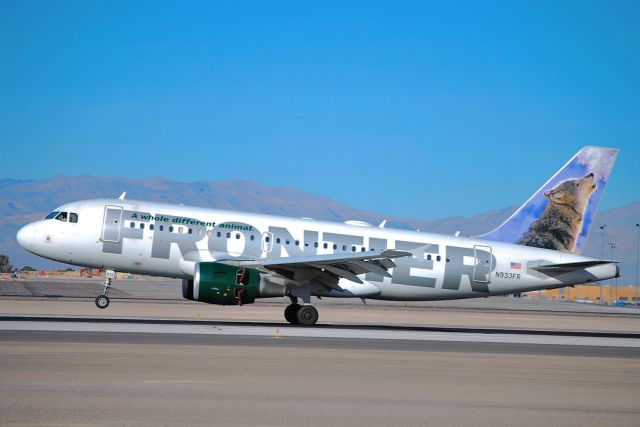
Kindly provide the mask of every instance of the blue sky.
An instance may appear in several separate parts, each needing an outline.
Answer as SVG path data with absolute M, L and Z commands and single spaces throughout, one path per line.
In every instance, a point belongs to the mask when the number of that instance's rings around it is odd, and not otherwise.
M 440 2 L 122 2 L 0 1 L 0 141 L 5 153 L 0 177 L 22 179 L 88 174 L 137 178 L 164 176 L 182 181 L 243 178 L 269 185 L 295 187 L 321 194 L 364 209 L 425 219 L 454 215 L 468 215 L 522 203 L 584 145 L 614 146 L 622 149 L 601 207 L 617 207 L 640 199 L 640 25 L 640 2 L 631 1 Z

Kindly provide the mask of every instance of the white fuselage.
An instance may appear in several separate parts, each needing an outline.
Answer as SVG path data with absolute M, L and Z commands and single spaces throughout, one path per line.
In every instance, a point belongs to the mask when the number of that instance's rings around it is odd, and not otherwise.
M 540 273 L 530 268 L 537 265 L 582 262 L 591 258 L 568 253 L 470 238 L 385 228 L 355 222 L 339 223 L 130 200 L 99 199 L 69 203 L 55 210 L 77 214 L 77 222 L 64 222 L 54 219 L 41 220 L 27 225 L 18 234 L 18 241 L 27 250 L 43 257 L 74 265 L 150 275 L 189 279 L 193 277 L 196 263 L 235 260 L 265 259 L 373 251 L 383 249 L 409 250 L 413 256 L 394 259 L 396 266 L 389 271 L 391 278 L 369 273 L 358 276 L 364 284 L 341 279 L 340 286 L 348 292 L 341 293 L 313 287 L 310 294 L 319 296 L 354 297 L 395 300 L 427 300 L 481 297 L 557 287 L 608 279 L 616 276 L 616 265 L 611 263 L 551 276 Z

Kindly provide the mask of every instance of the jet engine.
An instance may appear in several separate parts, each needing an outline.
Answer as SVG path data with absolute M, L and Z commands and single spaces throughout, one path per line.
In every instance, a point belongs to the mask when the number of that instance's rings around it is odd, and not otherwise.
M 285 296 L 285 286 L 274 283 L 258 270 L 249 268 L 231 266 L 214 262 L 196 263 L 194 279 L 182 279 L 182 294 L 185 299 L 219 305 L 240 305 L 254 303 L 256 298 Z

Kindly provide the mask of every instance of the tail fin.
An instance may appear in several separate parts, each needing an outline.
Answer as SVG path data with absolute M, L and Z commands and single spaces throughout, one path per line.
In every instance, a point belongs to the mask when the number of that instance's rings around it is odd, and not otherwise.
M 489 240 L 521 244 L 527 246 L 539 247 L 577 253 L 581 253 L 583 248 L 619 149 L 600 147 L 584 147 L 551 178 L 512 215 L 502 224 L 493 231 L 477 237 Z

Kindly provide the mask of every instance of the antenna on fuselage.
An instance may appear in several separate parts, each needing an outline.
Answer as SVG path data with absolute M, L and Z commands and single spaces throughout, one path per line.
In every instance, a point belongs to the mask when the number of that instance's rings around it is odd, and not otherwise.
M 118 198 L 120 200 L 124 200 L 126 195 L 126 191 L 122 193 Z

